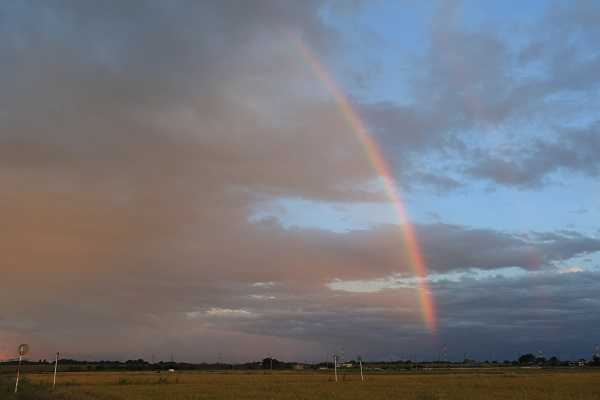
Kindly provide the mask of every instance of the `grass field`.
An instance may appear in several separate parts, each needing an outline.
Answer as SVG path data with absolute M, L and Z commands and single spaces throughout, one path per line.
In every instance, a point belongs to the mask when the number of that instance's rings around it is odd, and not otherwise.
M 272 373 L 239 371 L 227 373 L 195 372 L 156 373 L 150 372 L 63 372 L 58 375 L 56 387 L 52 387 L 53 374 L 49 373 L 31 373 L 21 375 L 18 394 L 14 396 L 15 376 L 4 372 L 0 377 L 0 399 L 94 400 L 147 399 L 176 400 L 199 399 L 262 399 L 359 399 L 363 400 L 392 399 L 600 399 L 600 369 L 590 368 L 576 368 L 560 370 L 539 369 L 423 371 L 406 371 L 389 373 L 379 372 L 366 373 L 363 382 L 358 371 L 339 371 L 337 383 L 332 371 L 276 371 Z

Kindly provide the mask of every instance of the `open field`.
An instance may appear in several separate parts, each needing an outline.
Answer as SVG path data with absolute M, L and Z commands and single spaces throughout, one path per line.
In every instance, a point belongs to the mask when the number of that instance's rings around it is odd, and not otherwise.
M 514 369 L 496 370 L 406 371 L 389 373 L 379 372 L 366 373 L 363 382 L 357 370 L 338 372 L 338 382 L 335 381 L 333 371 L 276 371 L 272 373 L 258 372 L 176 372 L 172 373 L 136 372 L 63 372 L 58 375 L 56 388 L 52 388 L 53 375 L 49 373 L 30 373 L 21 375 L 18 397 L 14 395 L 15 375 L 5 373 L 0 376 L 0 399 L 96 400 L 147 399 L 175 400 L 200 399 L 262 399 L 360 399 L 364 400 L 387 399 L 594 399 L 600 398 L 600 369 L 593 368 L 555 369 Z

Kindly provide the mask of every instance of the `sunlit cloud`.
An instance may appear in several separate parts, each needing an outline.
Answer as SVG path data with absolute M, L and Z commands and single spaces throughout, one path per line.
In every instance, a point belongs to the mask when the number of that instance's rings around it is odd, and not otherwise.
M 577 273 L 583 272 L 583 269 L 579 267 L 569 267 L 565 268 L 559 269 L 556 271 L 560 274 Z
M 233 316 L 250 316 L 254 314 L 250 312 L 242 309 L 228 309 L 212 308 L 208 310 L 205 312 L 209 315 Z

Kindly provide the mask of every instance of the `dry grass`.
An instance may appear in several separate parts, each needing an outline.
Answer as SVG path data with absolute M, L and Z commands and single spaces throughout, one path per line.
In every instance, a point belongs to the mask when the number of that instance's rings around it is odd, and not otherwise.
M 584 400 L 600 398 L 600 369 L 584 368 L 568 370 L 489 370 L 482 373 L 471 371 L 434 371 L 365 374 L 365 381 L 361 382 L 359 374 L 355 371 L 340 373 L 336 383 L 332 372 L 275 372 L 271 375 L 260 372 L 209 373 L 203 372 L 150 373 L 146 372 L 71 372 L 59 374 L 56 387 L 52 389 L 52 374 L 29 374 L 20 383 L 19 397 L 14 397 L 14 378 L 4 374 L 0 379 L 0 399 L 47 399 L 84 400 L 157 399 L 166 400 L 209 399 L 259 399 L 263 400 L 276 399 L 284 400 L 326 398 L 331 400 L 416 399 L 561 399 L 571 398 Z

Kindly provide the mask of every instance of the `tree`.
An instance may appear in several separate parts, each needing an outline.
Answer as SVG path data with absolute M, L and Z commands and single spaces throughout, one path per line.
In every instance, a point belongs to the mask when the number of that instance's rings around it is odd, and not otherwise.
M 281 364 L 281 362 L 276 359 L 270 358 L 268 357 L 262 360 L 262 365 L 263 369 L 279 369 Z
M 521 356 L 520 356 L 518 360 L 521 365 L 526 365 L 534 363 L 536 361 L 536 357 L 533 354 L 529 353 Z

